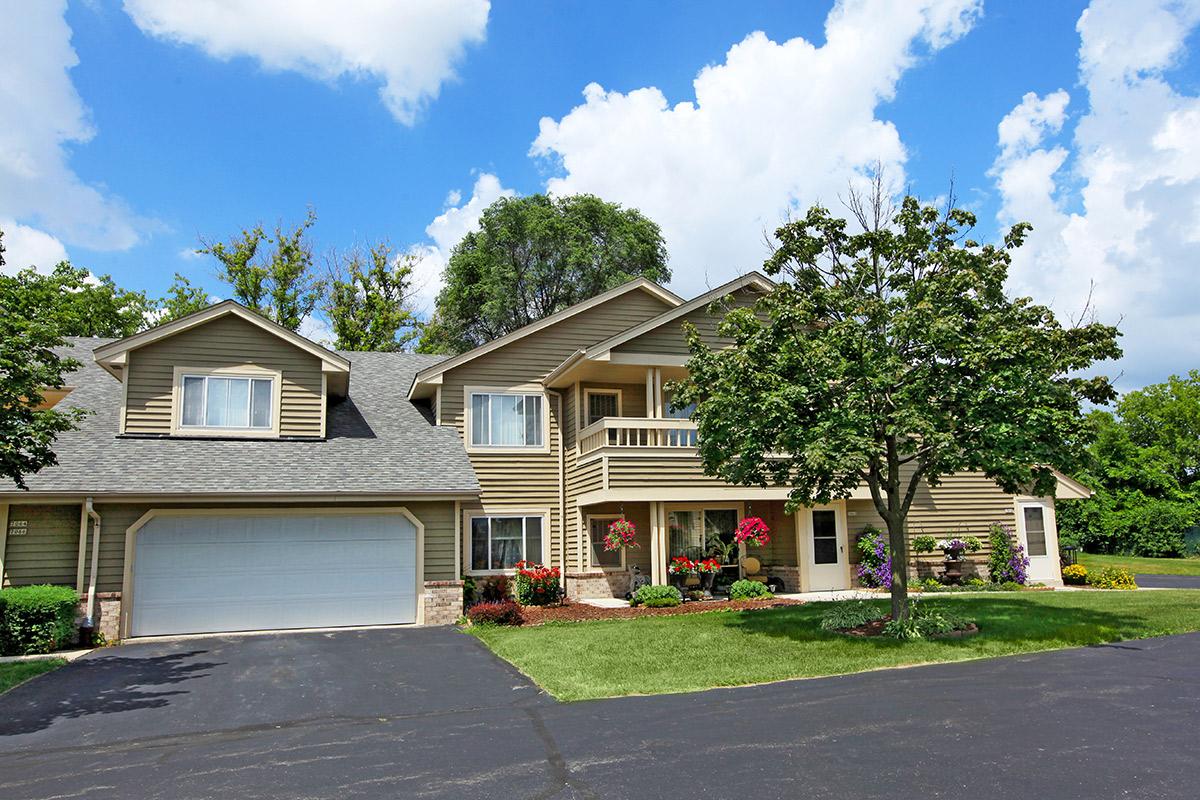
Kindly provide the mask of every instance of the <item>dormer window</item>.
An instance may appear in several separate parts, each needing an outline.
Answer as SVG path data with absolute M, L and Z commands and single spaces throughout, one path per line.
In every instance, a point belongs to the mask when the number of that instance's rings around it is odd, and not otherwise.
M 208 371 L 177 368 L 176 390 L 178 399 L 175 432 L 182 434 L 213 434 L 251 436 L 274 435 L 278 432 L 278 395 L 279 375 L 263 371 Z

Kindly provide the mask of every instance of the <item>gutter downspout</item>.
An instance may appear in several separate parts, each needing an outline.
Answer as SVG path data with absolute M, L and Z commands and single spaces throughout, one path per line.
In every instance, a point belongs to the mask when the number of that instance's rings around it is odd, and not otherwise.
M 94 614 L 101 526 L 101 517 L 95 510 L 93 506 L 93 498 L 88 496 L 85 504 L 86 512 L 93 522 L 93 530 L 92 547 L 87 596 L 85 625 L 90 628 L 94 628 Z

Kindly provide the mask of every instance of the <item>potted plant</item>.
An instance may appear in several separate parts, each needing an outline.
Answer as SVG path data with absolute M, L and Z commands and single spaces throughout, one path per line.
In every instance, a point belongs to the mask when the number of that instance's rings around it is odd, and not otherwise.
M 688 579 L 691 575 L 696 573 L 696 563 L 685 556 L 677 556 L 672 558 L 668 566 L 668 575 L 672 585 L 680 589 L 681 594 L 685 588 Z
M 635 524 L 623 517 L 612 522 L 609 526 L 603 540 L 603 546 L 606 551 L 613 551 L 625 548 L 635 548 L 639 546 L 636 540 L 636 529 Z
M 770 542 L 770 529 L 760 517 L 746 517 L 739 523 L 734 535 L 734 541 L 738 544 L 749 544 L 755 546 L 764 546 Z
M 714 582 L 716 577 L 721 571 L 722 567 L 721 562 L 711 557 L 700 561 L 694 562 L 695 571 L 699 574 L 701 582 L 701 588 L 707 597 L 711 597 Z
M 963 556 L 967 551 L 976 552 L 982 547 L 979 538 L 969 536 L 964 538 L 956 537 L 940 540 L 936 545 L 944 552 L 944 577 L 947 582 L 956 583 L 962 579 L 964 560 Z

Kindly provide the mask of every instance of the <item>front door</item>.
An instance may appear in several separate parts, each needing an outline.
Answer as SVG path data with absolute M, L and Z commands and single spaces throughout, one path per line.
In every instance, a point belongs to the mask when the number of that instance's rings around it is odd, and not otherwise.
M 808 591 L 836 590 L 849 588 L 846 565 L 846 533 L 844 521 L 836 508 L 820 507 L 807 509 L 807 543 Z
M 1049 502 L 1031 501 L 1018 503 L 1018 536 L 1029 560 L 1027 575 L 1028 581 L 1042 583 L 1057 582 L 1061 580 L 1057 547 L 1051 532 L 1053 521 L 1052 506 Z

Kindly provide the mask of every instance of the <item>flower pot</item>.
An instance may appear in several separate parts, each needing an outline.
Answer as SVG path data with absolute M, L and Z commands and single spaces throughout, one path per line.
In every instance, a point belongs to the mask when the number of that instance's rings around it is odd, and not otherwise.
M 943 578 L 948 583 L 957 583 L 961 581 L 963 572 L 963 562 L 962 558 L 954 559 L 947 557 L 944 562 L 944 573 Z
M 669 583 L 673 586 L 680 590 L 681 594 L 685 591 L 687 580 L 689 576 L 689 573 L 673 573 L 668 575 Z
M 711 595 L 712 590 L 717 574 L 716 572 L 707 572 L 700 575 L 701 587 L 708 595 Z

